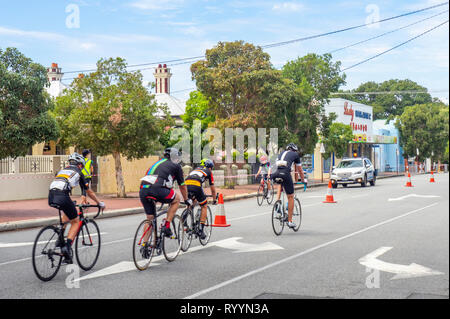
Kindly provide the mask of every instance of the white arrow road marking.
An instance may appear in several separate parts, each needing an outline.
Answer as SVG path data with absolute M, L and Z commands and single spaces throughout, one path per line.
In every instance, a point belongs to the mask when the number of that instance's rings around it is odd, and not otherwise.
M 12 248 L 19 247 L 30 246 L 34 245 L 34 242 L 23 242 L 19 243 L 0 243 L 0 248 Z M 41 241 L 37 243 L 40 244 L 44 244 L 48 242 L 49 241 Z M 100 235 L 103 235 L 107 234 L 106 232 L 104 233 L 100 233 Z M 92 237 L 97 236 L 97 234 L 93 234 Z M 53 240 L 50 242 L 55 242 L 56 240 L 57 239 Z
M 180 255 L 190 253 L 204 249 L 214 246 L 234 250 L 234 253 L 255 252 L 261 251 L 276 250 L 285 249 L 270 242 L 266 242 L 261 244 L 257 244 L 243 243 L 237 241 L 243 238 L 239 237 L 233 237 L 211 243 L 206 246 L 198 246 L 190 248 L 187 252 L 180 252 Z M 124 272 L 133 271 L 137 271 L 135 264 L 131 261 L 123 261 L 116 264 L 93 273 L 79 278 L 73 281 L 80 281 L 116 274 Z M 156 262 L 166 259 L 163 255 L 152 258 L 151 267 L 158 265 Z
M 382 247 L 359 259 L 359 263 L 369 268 L 396 274 L 391 280 L 410 278 L 435 275 L 440 275 L 444 274 L 444 273 L 413 263 L 409 265 L 405 265 L 389 263 L 377 259 L 377 258 L 393 248 L 391 247 Z
M 410 194 L 401 197 L 395 198 L 389 198 L 388 201 L 398 201 L 403 200 L 407 198 L 413 197 L 424 198 L 437 198 L 441 196 L 433 195 L 424 195 Z
M 254 244 L 238 242 L 242 238 L 238 237 L 229 238 L 224 240 L 216 242 L 212 245 L 227 249 L 236 250 L 232 253 L 254 252 L 261 251 L 276 250 L 285 249 L 271 242 L 267 242 L 260 244 Z

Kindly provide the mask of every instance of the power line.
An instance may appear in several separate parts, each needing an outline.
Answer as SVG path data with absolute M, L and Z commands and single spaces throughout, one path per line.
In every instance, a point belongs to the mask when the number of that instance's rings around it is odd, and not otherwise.
M 364 60 L 348 67 L 342 70 L 342 72 L 343 72 L 350 69 L 360 65 L 371 60 L 376 58 L 393 50 L 410 42 L 432 31 L 449 22 L 449 20 L 446 20 L 446 21 L 412 38 L 408 39 L 408 40 L 397 45 L 391 48 L 371 57 Z
M 420 20 L 402 27 L 389 31 L 374 37 L 368 38 L 368 39 L 357 42 L 354 43 L 328 52 L 329 53 L 333 53 L 352 47 L 381 37 L 395 32 L 404 29 L 422 22 L 443 14 L 449 12 L 449 9 L 444 11 L 430 17 L 423 19 Z
M 384 22 L 407 16 L 415 14 L 436 8 L 442 6 L 446 5 L 450 2 L 446 2 L 442 3 L 417 10 L 409 12 L 399 15 L 387 18 L 374 22 L 362 24 L 342 29 L 301 38 L 280 42 L 264 45 L 260 47 L 264 49 L 287 45 L 292 43 L 309 40 L 313 39 L 343 32 L 356 29 L 370 25 Z M 202 55 L 203 56 L 198 56 L 186 58 L 176 59 L 164 61 L 145 63 L 126 66 L 128 68 L 164 64 L 175 62 L 178 62 L 190 60 L 197 60 L 202 59 L 206 56 Z M 96 69 L 92 69 L 88 70 L 84 70 L 74 71 L 65 72 L 66 74 L 92 72 L 96 71 Z M 191 63 L 189 62 L 185 62 L 180 64 Z M 136 71 L 140 69 L 136 69 Z
M 438 93 L 442 93 L 449 92 L 449 90 L 431 90 L 429 91 L 387 91 L 367 92 L 339 92 L 329 93 L 332 95 L 372 95 L 391 94 L 423 94 Z
M 442 6 L 448 4 L 448 2 L 443 3 L 432 6 L 418 10 L 412 11 L 407 13 L 392 17 L 369 23 L 362 24 L 355 26 L 342 29 L 338 30 L 311 36 L 301 38 L 272 44 L 262 46 L 262 48 L 270 48 L 289 44 L 302 41 L 313 39 L 342 32 L 356 29 L 370 25 L 379 23 L 391 20 L 410 15 L 425 11 Z

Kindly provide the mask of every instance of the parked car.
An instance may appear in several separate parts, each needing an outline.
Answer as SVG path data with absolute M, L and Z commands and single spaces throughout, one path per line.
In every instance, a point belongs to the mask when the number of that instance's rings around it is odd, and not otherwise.
M 376 175 L 375 170 L 370 160 L 366 158 L 345 158 L 339 163 L 338 167 L 334 166 L 331 175 L 332 187 L 335 188 L 341 183 L 343 187 L 347 187 L 348 184 L 361 184 L 362 187 L 365 187 L 369 181 L 371 186 L 374 186 L 376 181 Z

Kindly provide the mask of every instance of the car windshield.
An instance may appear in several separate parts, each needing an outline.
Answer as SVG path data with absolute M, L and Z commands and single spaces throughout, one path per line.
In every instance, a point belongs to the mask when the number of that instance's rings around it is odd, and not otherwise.
M 348 161 L 343 161 L 339 163 L 338 168 L 350 168 L 363 167 L 363 161 L 361 160 L 349 160 L 351 161 L 346 160 Z

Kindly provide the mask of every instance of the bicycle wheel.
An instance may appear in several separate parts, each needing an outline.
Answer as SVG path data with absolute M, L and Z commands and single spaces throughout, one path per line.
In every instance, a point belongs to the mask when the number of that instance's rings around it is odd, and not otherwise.
M 94 220 L 90 220 L 86 219 L 82 224 L 80 229 L 76 238 L 75 247 L 75 254 L 79 265 L 81 269 L 87 271 L 93 268 L 97 261 L 99 256 L 101 244 L 101 238 L 99 228 L 97 224 Z
M 156 246 L 156 239 L 157 235 L 156 232 L 157 230 L 154 222 L 150 223 L 148 220 L 143 220 L 139 225 L 135 234 L 133 242 L 133 260 L 135 265 L 137 269 L 142 271 L 147 269 L 149 267 L 151 260 L 153 256 L 154 249 Z
M 55 277 L 61 265 L 62 259 L 61 249 L 55 245 L 59 235 L 59 229 L 54 226 L 46 226 L 38 234 L 33 245 L 32 260 L 33 268 L 38 278 L 43 281 L 49 281 Z
M 261 206 L 264 200 L 264 197 L 265 193 L 264 195 L 265 190 L 263 185 L 261 183 L 258 189 L 257 196 L 257 202 L 259 206 Z
M 184 230 L 184 234 L 183 243 L 180 249 L 184 252 L 188 251 L 189 248 L 192 242 L 193 237 L 194 233 L 194 220 L 192 211 L 189 209 L 187 209 L 183 211 L 182 215 Z
M 296 197 L 294 200 L 294 209 L 293 213 L 292 220 L 296 225 L 296 227 L 292 229 L 296 232 L 298 231 L 301 225 L 302 219 L 302 211 L 300 202 Z
M 274 197 L 274 190 L 273 185 L 272 183 L 268 183 L 267 192 L 267 198 L 266 196 L 267 202 L 269 205 L 272 204 Z
M 184 228 L 179 215 L 175 215 L 170 225 L 172 232 L 172 236 L 167 237 L 163 234 L 161 234 L 163 242 L 162 244 L 163 250 L 164 255 L 167 261 L 171 262 L 175 260 L 179 253 L 183 244 L 184 232 Z
M 204 233 L 206 234 L 206 238 L 205 239 L 201 239 L 201 237 L 199 240 L 201 244 L 201 245 L 205 246 L 209 241 L 211 237 L 212 231 L 212 226 L 213 222 L 212 218 L 212 214 L 211 210 L 209 206 L 207 206 L 207 216 L 206 223 L 204 226 Z
M 284 228 L 285 223 L 284 220 L 284 216 L 282 204 L 281 200 L 277 200 L 279 201 L 276 201 L 273 207 L 272 216 L 272 225 L 274 233 L 278 236 L 281 235 L 282 232 Z

